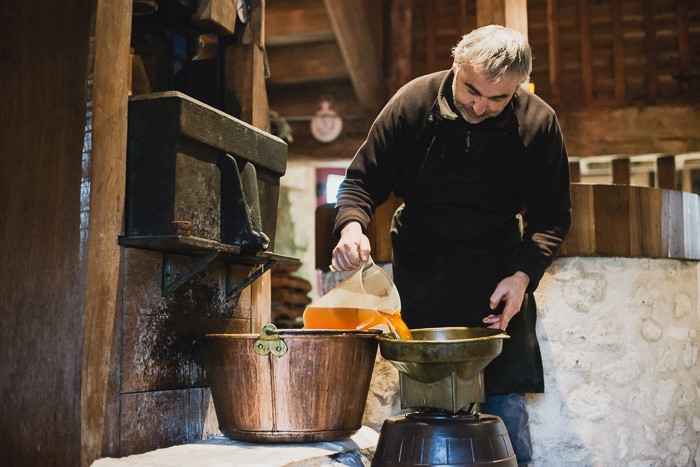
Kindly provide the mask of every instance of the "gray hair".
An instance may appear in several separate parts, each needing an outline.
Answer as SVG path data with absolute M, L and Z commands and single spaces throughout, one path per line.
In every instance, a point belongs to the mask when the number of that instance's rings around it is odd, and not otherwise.
M 495 81 L 499 81 L 505 77 L 516 77 L 520 85 L 528 80 L 532 69 L 532 59 L 531 48 L 523 35 L 512 29 L 497 25 L 489 25 L 474 30 L 464 36 L 452 50 L 452 55 L 459 67 L 467 63 L 474 67 L 478 72 L 485 72 L 487 76 Z

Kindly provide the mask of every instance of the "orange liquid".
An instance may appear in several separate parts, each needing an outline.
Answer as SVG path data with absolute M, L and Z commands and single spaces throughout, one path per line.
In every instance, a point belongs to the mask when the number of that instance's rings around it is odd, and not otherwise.
M 380 325 L 384 324 L 390 329 L 392 334 L 399 339 L 406 340 L 412 340 L 412 336 L 410 331 L 401 316 L 400 312 L 390 314 L 368 309 L 351 308 L 343 307 L 328 308 L 320 307 L 307 307 L 303 315 L 304 327 L 309 329 L 365 330 Z

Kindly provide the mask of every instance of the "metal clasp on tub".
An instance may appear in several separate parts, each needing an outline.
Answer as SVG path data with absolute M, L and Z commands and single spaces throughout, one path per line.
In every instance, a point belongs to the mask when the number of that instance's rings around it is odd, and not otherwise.
M 266 324 L 263 328 L 259 338 L 254 342 L 254 352 L 262 356 L 268 355 L 270 353 L 277 357 L 281 357 L 287 353 L 288 347 L 284 341 L 279 336 L 276 326 L 272 324 Z

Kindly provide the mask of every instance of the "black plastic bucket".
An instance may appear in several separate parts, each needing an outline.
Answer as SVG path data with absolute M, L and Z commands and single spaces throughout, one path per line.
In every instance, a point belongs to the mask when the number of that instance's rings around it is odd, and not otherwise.
M 371 467 L 401 466 L 518 466 L 506 428 L 498 416 L 482 414 L 476 415 L 426 416 L 416 413 L 392 417 L 386 420 L 382 427 L 379 440 Z

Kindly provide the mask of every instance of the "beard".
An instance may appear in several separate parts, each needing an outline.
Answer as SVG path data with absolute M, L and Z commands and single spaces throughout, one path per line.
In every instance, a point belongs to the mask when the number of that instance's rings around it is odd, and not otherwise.
M 459 113 L 465 121 L 471 124 L 477 124 L 485 120 L 498 115 L 498 113 L 487 111 L 480 115 L 476 115 L 474 111 L 472 106 L 467 106 L 462 104 L 455 99 L 454 104 Z

